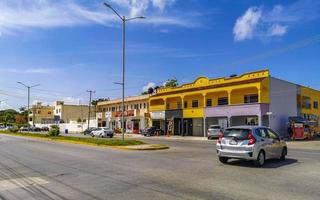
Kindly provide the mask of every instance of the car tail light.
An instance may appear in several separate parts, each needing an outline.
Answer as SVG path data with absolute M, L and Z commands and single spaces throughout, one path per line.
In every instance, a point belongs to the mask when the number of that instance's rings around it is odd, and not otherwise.
M 220 130 L 219 140 L 218 138 L 218 143 L 221 144 L 223 136 L 223 132 L 221 131 Z
M 249 130 L 248 138 L 249 142 L 248 145 L 250 145 L 255 144 L 256 140 L 256 139 L 253 135 L 252 130 Z

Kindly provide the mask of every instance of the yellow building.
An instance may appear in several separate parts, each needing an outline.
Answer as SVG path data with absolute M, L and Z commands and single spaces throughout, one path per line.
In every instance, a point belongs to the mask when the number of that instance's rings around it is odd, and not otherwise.
M 301 86 L 285 81 L 271 77 L 268 70 L 261 70 L 240 75 L 223 78 L 209 79 L 206 77 L 199 77 L 194 82 L 171 88 L 162 88 L 158 89 L 156 94 L 151 96 L 149 101 L 150 105 L 150 113 L 153 125 L 159 127 L 176 135 L 205 136 L 209 125 L 219 125 L 223 127 L 242 125 L 262 125 L 269 126 L 284 135 L 286 131 L 286 125 L 289 116 L 296 116 L 302 113 L 311 114 L 317 117 L 320 116 L 319 110 L 306 110 L 306 108 L 300 109 L 298 105 L 298 97 L 301 92 L 301 99 L 304 96 L 310 96 L 310 101 L 319 101 L 319 91 L 312 90 L 313 92 Z
M 310 88 L 302 86 L 300 88 L 300 95 L 298 95 L 298 106 L 300 110 L 300 116 L 310 121 L 316 122 L 316 123 L 320 124 L 320 109 L 319 105 L 320 99 L 320 92 L 311 88 Z M 318 131 L 320 131 L 319 127 L 318 126 Z
M 29 118 L 28 120 L 30 125 L 41 124 L 48 124 L 53 123 L 54 119 L 54 107 L 52 106 L 48 106 L 44 105 L 43 106 L 41 102 L 38 102 L 38 103 L 32 106 L 29 113 Z
M 127 97 L 125 98 L 124 115 L 125 118 L 124 127 L 126 127 L 126 131 L 130 133 L 139 133 L 141 129 L 145 129 L 148 125 L 149 121 L 149 116 L 148 109 L 149 105 L 148 100 L 149 102 L 149 95 L 139 95 L 141 96 Z M 97 111 L 97 118 L 99 127 L 106 127 L 114 129 L 121 128 L 122 108 L 122 99 L 117 99 L 113 100 L 98 102 L 96 107 Z

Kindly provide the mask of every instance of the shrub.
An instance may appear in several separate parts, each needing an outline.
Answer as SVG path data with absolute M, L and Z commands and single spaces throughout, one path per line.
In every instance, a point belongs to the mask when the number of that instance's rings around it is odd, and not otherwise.
M 60 129 L 58 125 L 52 125 L 50 128 L 49 132 L 48 133 L 49 136 L 58 136 L 60 133 Z
M 17 127 L 12 127 L 14 128 L 10 128 L 9 131 L 13 133 L 17 133 L 19 130 L 19 128 Z

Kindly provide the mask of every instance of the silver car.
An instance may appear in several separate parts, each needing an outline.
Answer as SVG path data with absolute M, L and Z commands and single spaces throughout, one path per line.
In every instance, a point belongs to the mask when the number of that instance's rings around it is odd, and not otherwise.
M 208 130 L 207 133 L 208 140 L 214 139 L 215 138 L 219 138 L 220 132 L 222 131 L 221 126 L 217 125 L 210 125 Z
M 91 132 L 91 136 L 94 137 L 101 137 L 103 138 L 108 137 L 112 138 L 114 135 L 114 131 L 112 129 L 103 127 L 98 127 L 100 128 L 97 128 L 92 131 Z
M 270 159 L 279 158 L 284 161 L 287 154 L 287 147 L 286 143 L 279 135 L 269 128 L 263 127 L 240 126 L 238 127 L 231 127 L 226 129 L 219 137 L 216 147 L 217 152 L 220 162 L 227 163 L 228 159 L 239 159 L 252 160 L 256 166 L 264 166 L 265 160 Z

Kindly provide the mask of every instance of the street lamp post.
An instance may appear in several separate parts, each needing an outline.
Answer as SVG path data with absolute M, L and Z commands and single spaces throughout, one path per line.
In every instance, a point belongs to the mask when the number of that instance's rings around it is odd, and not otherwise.
M 126 18 L 126 16 L 121 16 L 110 4 L 106 3 L 104 3 L 105 6 L 109 8 L 119 17 L 122 22 L 122 83 L 120 83 L 122 86 L 122 115 L 121 113 L 122 118 L 121 122 L 122 130 L 122 140 L 124 140 L 124 106 L 125 88 L 125 57 L 126 39 L 126 22 L 129 21 L 137 19 L 145 19 L 145 17 L 141 16 L 129 18 Z
M 36 87 L 40 85 L 41 84 L 37 84 L 35 85 L 29 86 L 21 82 L 17 82 L 17 83 L 22 85 L 27 88 L 28 93 L 28 97 L 26 98 L 28 98 L 27 113 L 28 113 L 27 116 L 29 122 L 29 116 L 30 102 L 30 89 Z M 34 125 L 34 119 L 32 120 L 33 122 L 33 127 Z

